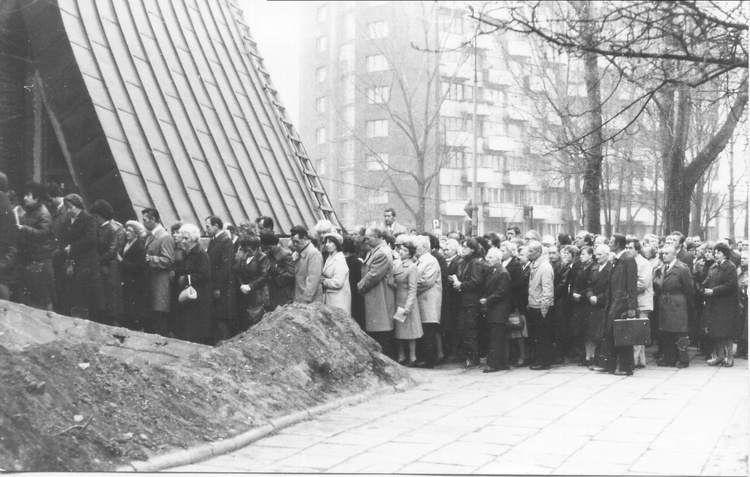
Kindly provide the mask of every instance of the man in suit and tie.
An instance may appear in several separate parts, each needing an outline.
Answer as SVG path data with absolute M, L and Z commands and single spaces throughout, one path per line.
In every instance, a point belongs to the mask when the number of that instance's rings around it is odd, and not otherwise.
M 167 232 L 161 224 L 159 212 L 154 208 L 144 208 L 142 212 L 142 222 L 149 233 L 145 243 L 146 251 L 146 262 L 148 267 L 151 296 L 151 313 L 150 318 L 145 325 L 146 332 L 159 334 L 163 336 L 168 336 L 171 330 L 169 317 L 172 294 L 170 273 L 174 262 L 174 240 L 171 234 Z
M 223 229 L 223 221 L 213 214 L 205 219 L 206 230 L 210 238 L 207 251 L 211 267 L 211 284 L 212 294 L 211 317 L 214 328 L 214 342 L 230 339 L 238 330 L 238 325 L 234 308 L 235 296 L 234 275 L 232 271 L 232 266 L 234 262 L 234 247 L 230 238 Z
M 357 285 L 358 292 L 365 298 L 365 308 L 366 332 L 381 345 L 384 355 L 394 358 L 392 331 L 394 327 L 393 318 L 396 311 L 394 289 L 390 286 L 393 282 L 392 272 L 393 264 L 393 253 L 383 238 L 383 231 L 375 227 L 366 229 L 365 238 L 371 248 L 362 265 L 362 278 Z
M 402 225 L 395 222 L 396 213 L 393 208 L 387 208 L 384 212 L 384 224 L 385 232 L 389 235 L 394 236 L 407 233 L 406 227 Z
M 601 372 L 607 372 L 622 376 L 628 376 L 633 374 L 634 365 L 633 346 L 614 347 L 614 320 L 621 319 L 625 315 L 629 318 L 636 318 L 638 306 L 637 296 L 638 269 L 635 259 L 625 253 L 626 243 L 626 237 L 621 234 L 613 234 L 610 240 L 611 251 L 615 256 L 612 265 L 605 317 L 604 337 L 601 343 L 601 361 L 603 369 L 596 369 Z
M 489 266 L 485 289 L 479 304 L 487 308 L 487 318 L 490 328 L 489 348 L 487 358 L 487 365 L 483 371 L 485 373 L 490 373 L 502 370 L 509 370 L 506 331 L 506 327 L 513 305 L 510 294 L 511 290 L 510 275 L 503 265 L 503 253 L 500 249 L 492 247 L 487 253 L 485 258 Z

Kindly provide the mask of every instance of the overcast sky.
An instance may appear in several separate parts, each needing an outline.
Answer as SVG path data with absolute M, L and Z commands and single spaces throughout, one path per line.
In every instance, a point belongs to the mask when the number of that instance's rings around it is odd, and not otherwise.
M 299 38 L 300 19 L 298 13 L 302 2 L 288 1 L 239 0 L 239 5 L 243 8 L 245 18 L 250 27 L 252 34 L 265 61 L 266 68 L 271 74 L 272 81 L 278 90 L 281 100 L 287 108 L 291 119 L 299 130 L 298 106 L 299 100 L 298 86 Z

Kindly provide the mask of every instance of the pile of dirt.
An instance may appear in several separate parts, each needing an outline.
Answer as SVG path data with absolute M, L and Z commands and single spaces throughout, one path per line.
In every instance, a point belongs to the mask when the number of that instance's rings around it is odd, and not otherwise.
M 215 440 L 228 438 L 266 424 L 268 420 L 379 387 L 413 383 L 406 370 L 381 354 L 379 347 L 341 310 L 317 305 L 289 305 L 267 315 L 259 325 L 214 348 L 175 342 L 171 349 L 183 347 L 179 353 L 160 353 L 169 359 L 148 360 L 149 352 L 123 351 L 124 344 L 143 335 L 163 349 L 175 341 L 96 324 L 96 339 L 83 339 L 92 333 L 56 333 L 57 339 L 14 347 L 0 339 L 0 469 L 8 471 L 107 471 L 129 462 Z M 8 316 L 26 315 L 51 327 L 77 320 L 0 301 L 0 335 L 8 335 Z

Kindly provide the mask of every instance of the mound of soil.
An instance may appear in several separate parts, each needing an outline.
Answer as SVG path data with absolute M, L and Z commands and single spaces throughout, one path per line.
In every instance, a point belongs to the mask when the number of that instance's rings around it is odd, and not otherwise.
M 212 348 L 85 322 L 0 301 L 0 469 L 8 471 L 107 471 L 135 460 L 233 436 L 266 424 L 268 420 L 375 388 L 411 382 L 408 371 L 382 355 L 379 347 L 342 311 L 322 305 L 289 305 L 265 316 L 263 321 L 248 331 Z M 20 338 L 9 342 L 12 329 L 7 322 L 20 317 L 57 329 L 52 340 L 17 344 Z M 58 331 L 62 327 L 87 331 L 75 333 Z M 145 343 L 150 339 L 153 347 L 172 351 L 149 350 Z M 126 344 L 132 341 L 141 345 L 128 350 Z

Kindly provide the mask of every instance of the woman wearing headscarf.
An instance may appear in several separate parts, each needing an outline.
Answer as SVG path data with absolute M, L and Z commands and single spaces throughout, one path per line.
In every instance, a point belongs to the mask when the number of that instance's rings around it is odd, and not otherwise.
M 325 305 L 339 308 L 351 316 L 351 291 L 349 281 L 349 268 L 347 264 L 346 259 L 341 249 L 343 241 L 343 237 L 339 234 L 335 232 L 330 232 L 323 235 L 323 247 L 326 252 L 327 257 L 322 270 L 323 278 L 322 285 L 324 292 Z
M 139 221 L 131 220 L 125 223 L 125 235 L 126 241 L 121 252 L 118 256 L 122 282 L 123 298 L 123 309 L 124 307 L 122 326 L 132 330 L 142 330 L 147 316 L 147 307 L 145 298 L 148 294 L 148 271 L 145 259 L 145 247 L 146 229 Z
M 177 246 L 185 251 L 184 258 L 175 266 L 175 274 L 180 291 L 192 286 L 198 294 L 194 300 L 183 300 L 179 303 L 177 317 L 180 326 L 176 326 L 177 337 L 182 340 L 209 345 L 213 343 L 213 330 L 211 318 L 211 305 L 212 295 L 210 275 L 211 269 L 208 255 L 202 248 L 200 244 L 200 229 L 192 224 L 184 224 L 179 230 Z
M 95 218 L 84 210 L 83 198 L 76 194 L 69 194 L 64 197 L 64 202 L 71 212 L 71 222 L 64 241 L 66 245 L 65 249 L 68 259 L 67 273 L 72 277 L 71 290 L 71 314 L 76 317 L 87 318 L 100 315 L 103 311 L 104 304 L 102 284 L 97 247 L 97 226 Z
M 739 304 L 738 275 L 735 265 L 729 260 L 730 252 L 728 245 L 721 243 L 717 243 L 714 248 L 714 254 L 715 262 L 708 271 L 708 275 L 702 284 L 702 292 L 705 302 L 701 324 L 701 328 L 711 341 L 713 345 L 713 357 L 707 361 L 710 366 L 721 365 L 728 367 L 733 366 L 733 341 L 737 331 L 737 320 Z
M 417 292 L 418 274 L 414 258 L 416 251 L 416 247 L 411 237 L 401 233 L 396 239 L 396 252 L 398 256 L 393 265 L 393 278 L 395 286 L 395 299 L 396 307 L 404 310 L 405 318 L 403 322 L 395 320 L 394 335 L 398 343 L 398 363 L 411 367 L 416 366 L 416 340 L 423 336 L 422 322 L 417 299 Z M 406 348 L 408 348 L 408 358 L 406 357 Z

